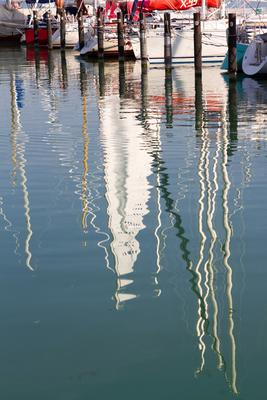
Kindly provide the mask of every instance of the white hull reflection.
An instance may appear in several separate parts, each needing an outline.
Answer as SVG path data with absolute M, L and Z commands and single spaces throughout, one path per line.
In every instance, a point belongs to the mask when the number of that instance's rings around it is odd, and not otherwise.
M 106 191 L 108 222 L 109 229 L 112 234 L 111 251 L 114 258 L 114 269 L 117 276 L 117 289 L 115 295 L 117 309 L 121 306 L 123 302 L 135 299 L 139 295 L 134 286 L 134 271 L 136 262 L 141 251 L 139 239 L 141 232 L 145 227 L 145 217 L 149 212 L 148 205 L 151 187 L 149 183 L 149 178 L 152 174 L 153 156 L 149 150 L 147 132 L 136 117 L 140 110 L 139 108 L 136 113 L 121 109 L 121 100 L 117 92 L 112 92 L 99 100 L 99 110 L 101 125 L 101 135 L 104 157 L 104 177 L 106 184 Z M 152 135 L 156 141 L 159 134 L 158 121 L 155 117 Z M 105 67 L 105 76 L 109 71 L 109 66 Z M 156 288 L 156 294 L 161 292 Z M 114 67 L 110 65 L 111 72 Z M 137 105 L 133 102 L 133 108 Z M 155 281 L 156 287 L 159 282 Z

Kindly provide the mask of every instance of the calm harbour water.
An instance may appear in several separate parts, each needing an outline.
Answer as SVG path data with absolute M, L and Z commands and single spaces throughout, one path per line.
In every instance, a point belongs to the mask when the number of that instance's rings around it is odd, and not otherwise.
M 102 65 L 81 62 L 69 51 L 64 58 L 60 52 L 41 52 L 38 57 L 24 49 L 14 50 L 0 49 L 0 236 L 1 251 L 0 274 L 0 386 L 1 398 L 11 400 L 153 399 L 157 400 L 230 399 L 263 400 L 265 391 L 265 362 L 267 355 L 267 273 L 266 268 L 267 198 L 266 118 L 267 82 L 244 78 L 230 84 L 217 67 L 204 68 L 202 81 L 195 86 L 193 69 L 181 67 L 173 70 L 172 77 L 165 77 L 164 69 L 151 69 L 142 77 L 139 63 L 126 63 L 124 67 L 115 62 Z

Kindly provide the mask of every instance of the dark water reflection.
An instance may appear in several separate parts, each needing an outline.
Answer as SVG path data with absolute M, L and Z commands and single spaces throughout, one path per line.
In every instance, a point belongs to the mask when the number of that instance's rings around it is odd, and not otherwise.
M 197 398 L 216 399 L 262 399 L 265 391 L 266 323 L 265 311 L 267 303 L 265 258 L 266 216 L 266 82 L 243 77 L 231 82 L 216 68 L 204 69 L 202 80 L 196 80 L 192 68 L 178 68 L 171 71 L 150 68 L 142 73 L 139 63 L 106 63 L 92 64 L 79 61 L 72 53 L 14 50 L 0 50 L 0 128 L 1 134 L 0 159 L 1 189 L 0 193 L 1 287 L 1 350 L 0 376 L 2 397 L 6 399 L 137 399 L 193 399 Z

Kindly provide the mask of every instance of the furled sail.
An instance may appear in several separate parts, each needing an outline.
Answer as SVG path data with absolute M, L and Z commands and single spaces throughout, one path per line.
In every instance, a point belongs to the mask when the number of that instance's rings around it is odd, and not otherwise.
M 193 7 L 198 7 L 202 6 L 202 0 L 137 0 L 137 9 L 141 8 L 144 12 L 148 11 L 161 10 L 171 10 L 180 11 L 189 9 Z M 219 8 L 221 4 L 221 0 L 206 0 L 206 6 L 212 8 Z M 129 11 L 129 5 L 135 2 L 128 2 L 127 7 Z

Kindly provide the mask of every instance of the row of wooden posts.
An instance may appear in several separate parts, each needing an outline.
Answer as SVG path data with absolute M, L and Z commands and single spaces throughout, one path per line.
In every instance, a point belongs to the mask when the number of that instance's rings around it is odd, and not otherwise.
M 228 16 L 228 72 L 233 75 L 237 70 L 236 55 L 236 15 L 231 12 Z M 201 23 L 200 12 L 194 14 L 194 59 L 195 71 L 197 75 L 201 75 L 202 67 L 202 42 Z M 164 13 L 164 55 L 165 65 L 168 69 L 172 67 L 171 27 L 170 13 Z M 140 40 L 140 56 L 142 63 L 146 63 L 149 61 L 146 37 L 146 22 L 144 14 L 141 11 L 139 18 Z M 97 15 L 97 25 L 98 47 L 98 59 L 104 59 L 104 26 L 103 9 L 99 7 Z M 118 49 L 118 57 L 120 61 L 124 60 L 124 21 L 122 13 L 120 11 L 117 15 Z
M 233 12 L 228 15 L 228 71 L 231 75 L 237 71 L 236 57 L 236 16 Z M 201 74 L 202 68 L 202 43 L 201 22 L 200 13 L 194 13 L 194 62 L 196 74 Z M 171 22 L 169 13 L 164 13 L 164 55 L 165 65 L 168 69 L 172 67 L 171 32 Z M 100 6 L 97 11 L 97 28 L 98 50 L 98 59 L 104 59 L 104 10 Z M 148 55 L 146 39 L 146 22 L 144 14 L 141 11 L 139 18 L 140 40 L 140 56 L 142 63 L 147 63 L 149 59 Z M 118 60 L 124 61 L 124 17 L 122 12 L 117 12 L 117 19 L 118 53 Z M 58 13 L 60 17 L 60 39 L 61 49 L 64 50 L 66 46 L 66 14 L 64 9 L 58 9 Z M 84 45 L 84 28 L 82 11 L 78 12 L 78 19 L 79 44 L 80 50 Z M 48 48 L 52 50 L 52 34 L 51 17 L 48 13 L 47 27 L 48 33 Z M 38 26 L 37 13 L 35 10 L 34 15 L 34 43 L 38 46 Z
M 66 13 L 64 9 L 57 9 L 57 13 L 60 18 L 60 46 L 63 51 L 66 47 Z M 77 17 L 78 25 L 79 40 L 79 44 L 80 50 L 84 45 L 84 34 L 83 15 L 81 10 L 80 10 Z M 37 47 L 39 46 L 39 37 L 38 33 L 39 27 L 38 15 L 36 9 L 33 12 L 33 18 L 34 40 L 34 46 Z M 47 28 L 48 40 L 47 45 L 50 50 L 53 48 L 52 35 L 53 35 L 52 28 L 51 14 L 52 13 L 48 12 L 47 21 Z

